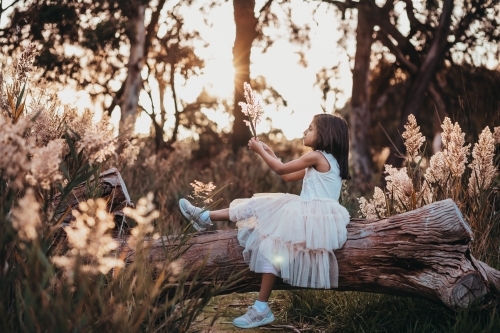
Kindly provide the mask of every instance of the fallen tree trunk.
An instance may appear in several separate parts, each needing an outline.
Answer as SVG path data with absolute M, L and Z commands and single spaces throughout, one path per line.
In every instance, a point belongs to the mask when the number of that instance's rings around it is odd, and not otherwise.
M 378 220 L 352 219 L 347 227 L 348 238 L 343 247 L 335 252 L 339 267 L 339 291 L 359 291 L 425 298 L 456 310 L 467 308 L 474 305 L 485 306 L 500 295 L 500 272 L 477 260 L 470 254 L 471 231 L 453 201 L 446 199 L 409 212 Z M 147 244 L 149 260 L 161 264 L 170 250 L 183 251 L 181 258 L 185 268 L 192 272 L 190 278 L 205 281 L 226 282 L 232 284 L 225 292 L 259 291 L 261 275 L 249 271 L 248 266 L 243 260 L 241 247 L 236 238 L 237 230 L 225 230 L 191 234 L 187 241 L 176 242 L 177 237 L 163 237 Z M 107 198 L 109 211 L 113 213 L 120 231 L 124 224 L 123 207 L 133 206 L 122 178 L 118 170 L 114 168 L 100 174 L 98 186 L 101 191 L 101 197 Z M 53 207 L 57 207 L 56 216 L 63 217 L 67 224 L 72 218 L 71 214 L 64 216 L 68 208 L 76 208 L 79 202 L 86 200 L 86 184 L 80 184 L 61 205 L 58 195 L 54 197 Z M 127 261 L 131 261 L 135 253 L 122 238 L 123 249 L 127 254 Z M 278 279 L 274 289 L 297 289 Z M 239 276 L 238 282 L 234 282 L 235 275 Z
M 104 198 L 107 202 L 108 211 L 113 214 L 117 228 L 126 228 L 126 221 L 124 217 L 123 208 L 134 206 L 132 202 L 120 173 L 115 167 L 99 174 L 98 184 L 95 185 L 99 192 L 99 197 Z M 57 193 L 54 197 L 51 203 L 52 207 L 55 211 L 54 216 L 55 220 L 62 218 L 62 226 L 68 225 L 73 218 L 71 210 L 76 209 L 79 203 L 87 200 L 87 183 L 82 183 L 74 188 L 70 194 L 61 203 L 61 194 Z M 93 176 L 89 181 L 91 184 L 94 180 Z
M 487 305 L 498 296 L 500 289 L 500 272 L 479 261 L 472 257 L 469 246 L 472 239 L 472 233 L 453 201 L 448 199 L 409 212 L 378 220 L 352 219 L 347 227 L 348 239 L 343 247 L 335 252 L 339 267 L 339 287 L 335 290 L 371 292 L 424 298 L 441 304 L 455 310 L 463 309 L 475 305 Z M 260 283 L 260 275 L 249 271 L 248 266 L 243 260 L 241 247 L 238 243 L 235 229 L 226 231 L 212 231 L 195 234 L 188 242 L 188 247 L 181 257 L 184 265 L 200 278 L 209 277 L 220 281 L 230 281 L 237 272 L 244 274 L 237 284 L 226 292 L 237 292 L 258 291 Z M 171 243 L 166 247 L 172 247 L 171 238 L 163 238 L 149 243 L 149 258 L 154 262 L 161 262 L 166 258 L 164 244 Z M 274 289 L 295 289 L 278 279 Z M 129 249 L 128 260 L 135 254 Z

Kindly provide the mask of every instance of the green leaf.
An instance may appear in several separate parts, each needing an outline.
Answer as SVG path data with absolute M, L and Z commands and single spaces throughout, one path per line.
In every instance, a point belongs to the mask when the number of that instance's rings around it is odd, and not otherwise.
M 25 82 L 19 96 L 17 98 L 15 109 L 16 110 L 18 110 L 20 104 L 21 104 L 25 91 L 26 86 L 26 82 Z
M 60 168 L 63 174 L 68 181 L 70 181 L 70 177 L 69 172 L 66 166 L 66 165 L 61 163 Z
M 52 265 L 48 260 L 46 256 L 43 252 L 38 249 L 37 254 L 37 256 L 41 265 L 45 268 L 44 274 L 43 274 L 41 283 L 43 289 L 43 287 L 54 274 Z
M 81 138 L 79 134 L 70 128 L 67 129 L 72 133 L 72 134 L 75 138 L 77 142 L 78 141 L 82 139 Z
M 76 149 L 73 142 L 72 141 L 70 136 L 66 131 L 64 135 L 64 136 L 70 150 L 71 155 L 77 164 L 79 164 L 78 153 L 77 155 Z
M 60 202 L 62 202 L 76 186 L 86 182 L 89 178 L 90 179 L 95 171 L 99 166 L 97 166 L 93 168 L 91 168 L 89 164 L 88 163 L 81 167 L 80 168 L 75 177 L 71 181 L 65 188 L 63 193 L 62 193 Z M 89 167 L 90 167 L 90 171 L 85 172 L 85 170 L 89 169 Z

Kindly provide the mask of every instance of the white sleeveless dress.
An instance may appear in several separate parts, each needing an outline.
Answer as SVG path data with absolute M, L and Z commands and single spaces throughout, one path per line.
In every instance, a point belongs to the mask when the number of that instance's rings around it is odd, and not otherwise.
M 335 158 L 330 154 L 322 152 L 330 165 L 330 170 L 324 173 L 316 171 L 313 167 L 307 167 L 300 196 L 286 193 L 265 193 L 255 194 L 252 198 L 238 199 L 231 202 L 229 209 L 230 220 L 237 222 L 239 244 L 244 247 L 243 256 L 251 271 L 262 273 L 266 272 L 265 267 L 271 263 L 280 277 L 288 284 L 300 287 L 328 289 L 338 287 L 338 265 L 333 251 L 342 247 L 348 237 L 346 227 L 350 219 L 349 213 L 338 201 L 342 184 L 339 167 Z

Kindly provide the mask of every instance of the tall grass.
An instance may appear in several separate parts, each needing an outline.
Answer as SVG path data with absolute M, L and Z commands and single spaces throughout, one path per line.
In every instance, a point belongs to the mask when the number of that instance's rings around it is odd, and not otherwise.
M 181 248 L 165 248 L 165 260 L 161 266 L 148 261 L 148 243 L 162 234 L 178 235 L 181 246 L 190 239 L 190 229 L 177 212 L 177 201 L 190 193 L 192 181 L 212 182 L 222 189 L 218 195 L 222 200 L 215 208 L 227 207 L 231 200 L 262 192 L 300 193 L 300 183 L 285 183 L 249 151 L 243 150 L 236 154 L 222 146 L 219 154 L 209 159 L 195 159 L 196 142 L 176 143 L 171 151 L 155 154 L 150 138 L 129 140 L 125 137 L 115 138 L 105 117 L 99 124 L 92 123 L 93 113 L 88 111 L 81 114 L 69 108 L 63 110 L 51 99 L 30 89 L 29 74 L 30 54 L 23 54 L 22 66 L 17 66 L 10 81 L 0 76 L 0 224 L 0 327 L 7 332 L 78 332 L 82 331 L 153 332 L 181 332 L 186 330 L 213 295 L 223 292 L 234 280 L 221 284 L 198 280 L 190 281 L 196 288 L 187 288 L 186 282 L 191 272 L 179 260 Z M 495 309 L 455 313 L 423 300 L 365 293 L 310 290 L 278 293 L 288 305 L 280 318 L 298 326 L 306 324 L 315 331 L 344 332 L 492 332 L 500 327 L 499 316 Z M 390 183 L 411 186 L 411 191 L 394 193 L 393 187 L 382 191 L 383 203 L 365 200 L 363 209 L 374 214 L 389 215 L 449 196 L 455 200 L 475 232 L 474 255 L 494 267 L 499 267 L 498 175 L 488 187 L 471 196 L 468 188 L 471 177 L 479 176 L 470 167 L 458 177 L 451 175 L 439 179 L 444 185 L 425 177 L 424 158 L 408 160 L 405 178 L 400 171 L 389 169 Z M 138 206 L 127 213 L 134 227 L 126 236 L 130 244 L 135 244 L 133 259 L 125 265 L 126 250 L 110 236 L 115 226 L 107 209 L 110 203 L 99 201 L 97 174 L 112 166 L 118 166 L 131 197 Z M 62 229 L 62 219 L 54 216 L 53 198 L 55 194 L 72 195 L 74 187 L 86 182 L 87 195 L 74 212 L 74 222 Z M 301 144 L 271 136 L 264 138 L 285 161 L 302 155 Z M 357 206 L 349 192 L 343 191 L 342 200 L 354 217 Z M 232 224 L 218 223 L 213 228 L 234 228 Z M 498 167 L 498 147 L 494 163 Z
M 287 183 L 269 169 L 260 159 L 256 159 L 254 153 L 243 149 L 237 154 L 233 154 L 229 145 L 221 148 L 220 153 L 213 157 L 200 160 L 194 158 L 196 147 L 196 143 L 180 142 L 175 144 L 175 150 L 166 154 L 155 155 L 149 137 L 140 141 L 143 146 L 138 157 L 138 165 L 121 169 L 122 175 L 132 198 L 136 199 L 143 193 L 151 191 L 155 194 L 155 203 L 162 216 L 172 212 L 167 218 L 164 229 L 173 235 L 183 228 L 183 221 L 178 211 L 178 200 L 191 192 L 191 184 L 195 179 L 207 183 L 211 182 L 220 188 L 225 186 L 217 196 L 222 200 L 213 208 L 218 209 L 227 207 L 231 201 L 237 198 L 251 197 L 254 193 L 273 192 L 300 193 L 301 183 Z M 290 147 L 297 148 L 296 154 L 300 154 L 302 148 L 298 141 L 286 143 L 276 140 L 274 143 L 277 154 L 285 160 L 291 159 Z M 224 222 L 215 222 L 214 229 L 235 228 L 234 223 Z
M 456 313 L 441 306 L 421 299 L 377 294 L 354 292 L 321 291 L 306 290 L 302 291 L 296 291 L 276 296 L 284 298 L 289 305 L 286 311 L 287 321 L 298 327 L 310 327 L 313 331 L 340 332 L 386 332 L 390 333 L 411 332 L 417 333 L 446 332 L 466 333 L 475 332 L 498 332 L 500 325 L 500 317 L 496 308 L 481 311 L 475 310 L 466 310 L 460 313 Z M 285 313 L 280 316 L 285 320 Z
M 423 156 L 421 146 L 424 141 L 414 118 L 409 118 L 404 136 L 408 151 L 405 167 L 399 170 L 386 165 L 385 178 L 387 186 L 383 189 L 376 188 L 372 199 L 359 198 L 360 214 L 365 217 L 377 219 L 414 209 L 429 203 L 451 197 L 460 209 L 474 233 L 474 241 L 471 246 L 473 256 L 500 270 L 500 209 L 498 196 L 500 179 L 498 169 L 500 158 L 499 144 L 500 128 L 496 127 L 493 134 L 487 127 L 479 137 L 470 154 L 471 144 L 467 144 L 464 140 L 465 135 L 457 123 L 453 124 L 447 118 L 443 124 L 443 150 L 429 159 Z M 489 308 L 477 309 L 473 308 L 457 313 L 426 300 L 411 298 L 355 292 L 345 292 L 301 290 L 278 295 L 287 301 L 290 307 L 281 315 L 298 326 L 306 326 L 320 331 L 339 332 L 500 332 L 500 315 L 498 309 L 498 300 L 494 300 Z
M 136 208 L 129 207 L 124 210 L 134 228 L 127 233 L 126 239 L 116 240 L 112 235 L 117 226 L 109 210 L 112 203 L 100 199 L 99 173 L 110 165 L 123 167 L 126 161 L 133 161 L 138 153 L 137 147 L 125 137 L 115 138 L 106 116 L 98 123 L 92 122 L 93 112 L 87 111 L 82 114 L 68 108 L 64 109 L 55 103 L 51 97 L 30 87 L 29 74 L 34 46 L 24 51 L 19 64 L 14 66 L 12 78 L 0 76 L 0 209 L 0 326 L 2 332 L 184 332 L 212 297 L 230 287 L 232 282 L 216 283 L 210 277 L 200 278 L 178 259 L 191 235 L 183 227 L 176 238 L 170 241 L 178 246 L 164 247 L 164 261 L 160 264 L 151 261 L 148 248 L 150 241 L 158 238 L 172 217 L 171 211 L 158 212 L 154 203 L 166 199 L 148 194 L 147 187 L 134 191 Z M 56 217 L 55 195 L 61 195 L 60 205 L 64 205 L 68 197 L 73 196 L 75 187 L 86 183 L 85 196 L 73 210 L 66 211 L 74 217 L 68 226 L 62 224 L 64 217 Z M 125 240 L 134 253 L 130 260 L 131 251 L 122 245 Z M 186 188 L 178 189 L 178 195 L 184 195 Z

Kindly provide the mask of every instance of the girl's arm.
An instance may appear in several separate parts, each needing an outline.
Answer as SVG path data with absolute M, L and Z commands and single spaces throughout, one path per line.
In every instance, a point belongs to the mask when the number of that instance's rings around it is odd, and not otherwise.
M 305 177 L 305 169 L 299 171 L 287 174 L 281 175 L 281 177 L 284 181 L 289 182 L 301 180 Z
M 301 171 L 305 173 L 305 169 L 318 163 L 320 157 L 318 153 L 313 151 L 307 153 L 301 157 L 297 159 L 284 164 L 283 163 L 266 152 L 263 146 L 259 141 L 252 138 L 249 142 L 249 148 L 261 156 L 268 166 L 279 175 L 282 175 L 294 173 Z
M 301 180 L 304 178 L 305 174 L 305 169 L 299 171 L 281 175 L 281 177 L 284 181 L 289 182 Z M 262 145 L 266 153 L 267 153 L 277 160 L 279 160 L 277 156 L 275 154 L 266 144 L 261 142 Z
M 265 143 L 261 142 L 262 145 L 265 151 L 270 155 L 276 159 L 278 159 L 278 158 L 275 154 Z

